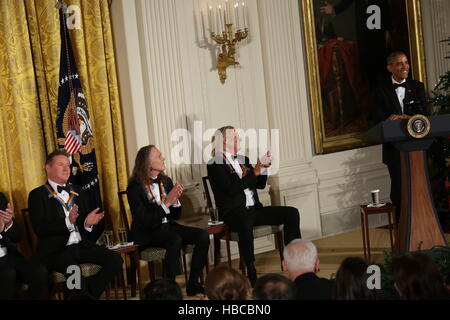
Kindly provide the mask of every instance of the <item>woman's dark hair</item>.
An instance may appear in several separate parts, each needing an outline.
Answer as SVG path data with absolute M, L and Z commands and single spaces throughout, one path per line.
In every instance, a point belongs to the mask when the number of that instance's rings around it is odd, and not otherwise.
M 380 292 L 375 289 L 369 289 L 367 285 L 368 274 L 367 273 L 368 264 L 364 259 L 357 257 L 347 257 L 341 264 L 337 272 L 333 289 L 333 298 L 336 300 L 375 300 L 380 299 Z
M 427 300 L 450 299 L 450 294 L 445 284 L 444 278 L 435 262 L 429 257 L 422 253 L 416 252 L 394 258 L 393 261 L 393 274 L 396 287 L 402 299 L 411 300 Z
M 137 181 L 141 183 L 147 182 L 148 178 L 149 171 L 150 153 L 152 149 L 156 145 L 148 145 L 140 148 L 136 156 L 135 160 L 135 164 L 130 178 L 130 182 L 133 181 Z M 159 176 L 163 180 L 167 178 L 165 174 L 162 171 Z

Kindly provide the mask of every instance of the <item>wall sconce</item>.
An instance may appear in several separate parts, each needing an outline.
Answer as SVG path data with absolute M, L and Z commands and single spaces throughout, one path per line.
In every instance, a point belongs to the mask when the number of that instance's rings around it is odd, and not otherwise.
M 240 65 L 235 58 L 236 46 L 239 42 L 247 38 L 249 31 L 247 24 L 248 19 L 247 12 L 247 7 L 245 2 L 236 2 L 232 8 L 231 0 L 226 0 L 224 4 L 218 5 L 218 7 L 208 6 L 208 20 L 207 27 L 210 33 L 210 37 L 217 45 L 221 46 L 221 51 L 217 58 L 217 68 L 221 83 L 224 84 L 227 77 L 226 69 L 230 66 Z

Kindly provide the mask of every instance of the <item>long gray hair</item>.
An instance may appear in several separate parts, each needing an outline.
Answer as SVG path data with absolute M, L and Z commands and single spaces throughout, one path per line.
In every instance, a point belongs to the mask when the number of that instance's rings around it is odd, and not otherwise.
M 156 145 L 148 145 L 140 148 L 136 156 L 135 163 L 131 176 L 129 181 L 137 181 L 142 183 L 146 183 L 149 178 L 149 173 L 150 153 L 153 147 L 154 149 Z M 158 176 L 164 181 L 167 177 L 162 171 Z

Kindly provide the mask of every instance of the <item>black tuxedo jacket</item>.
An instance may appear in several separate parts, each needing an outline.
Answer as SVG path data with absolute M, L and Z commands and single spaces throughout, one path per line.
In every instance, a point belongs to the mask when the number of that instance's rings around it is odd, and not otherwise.
M 254 192 L 255 208 L 262 207 L 257 194 L 257 189 L 264 189 L 267 181 L 267 175 L 260 175 L 256 177 L 253 172 L 253 167 L 250 163 L 248 157 L 238 156 L 238 160 L 247 170 L 247 174 L 241 179 L 230 164 L 220 155 L 215 157 L 208 162 L 207 169 L 208 177 L 212 188 L 217 208 L 219 209 L 219 213 L 220 219 L 224 219 L 226 215 L 233 211 L 244 210 L 246 206 L 246 198 L 244 190 L 248 188 Z
M 127 189 L 127 196 L 133 220 L 132 219 L 131 230 L 133 239 L 138 245 L 145 246 L 150 242 L 150 236 L 152 231 L 162 226 L 162 219 L 167 217 L 169 224 L 178 224 L 174 221 L 180 217 L 181 213 L 181 207 L 169 207 L 170 213 L 167 215 L 162 207 L 155 202 L 150 202 L 147 197 L 144 184 L 138 181 L 134 180 L 129 182 Z M 173 188 L 173 183 L 171 179 L 167 177 L 161 178 L 167 195 Z
M 70 234 L 65 222 L 66 215 L 62 206 L 56 199 L 49 197 L 46 187 L 43 185 L 31 191 L 28 198 L 28 202 L 30 218 L 33 229 L 38 237 L 37 254 L 43 263 L 47 263 L 50 255 L 56 254 L 62 252 L 66 247 Z M 84 227 L 84 222 L 89 212 L 87 202 L 83 192 L 79 187 L 72 185 L 71 189 L 79 195 L 75 201 L 79 208 L 79 215 L 76 222 L 82 240 L 80 244 L 87 247 L 92 247 L 95 243 L 89 240 L 89 234 Z
M 332 293 L 333 283 L 331 280 L 324 278 L 319 278 L 316 274 L 311 272 L 303 274 L 297 277 L 294 282 L 297 288 L 297 300 L 332 300 Z
M 14 244 L 19 242 L 21 237 L 20 230 L 18 226 L 16 221 L 14 219 L 12 226 L 6 231 L 1 232 L 2 239 L 0 239 L 0 244 L 5 247 L 7 248 L 7 253 L 8 255 L 12 254 L 17 255 L 21 255 L 16 248 Z M 8 201 L 7 200 L 3 193 L 0 192 L 0 210 L 5 210 L 7 206 Z
M 392 79 L 390 78 L 377 88 L 374 93 L 374 104 L 372 118 L 376 124 L 385 120 L 392 114 L 407 114 L 407 115 L 422 114 L 427 115 L 426 106 L 426 101 L 424 85 L 418 81 L 407 79 L 406 83 L 404 103 L 404 112 L 402 113 L 401 106 L 396 93 L 392 84 Z M 383 145 L 383 163 L 389 165 L 395 162 L 399 162 L 399 153 L 392 144 L 388 143 Z

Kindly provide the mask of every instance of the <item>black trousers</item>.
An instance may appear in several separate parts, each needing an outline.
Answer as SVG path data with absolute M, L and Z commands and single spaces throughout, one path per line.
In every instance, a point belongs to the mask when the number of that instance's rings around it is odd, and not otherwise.
M 179 260 L 183 245 L 189 244 L 194 246 L 191 264 L 191 270 L 189 278 L 189 281 L 197 281 L 205 265 L 209 247 L 209 235 L 206 231 L 199 228 L 185 226 L 177 224 L 166 223 L 157 229 L 151 231 L 150 241 L 146 247 L 158 247 L 166 249 L 165 261 L 166 269 L 166 274 L 168 278 L 175 279 L 175 276 L 180 273 Z
M 101 246 L 95 245 L 86 246 L 81 243 L 68 246 L 61 252 L 50 257 L 49 269 L 65 274 L 66 278 L 72 275 L 66 273 L 68 266 L 89 263 L 96 264 L 101 266 L 101 270 L 95 275 L 88 282 L 83 279 L 81 284 L 82 286 L 81 291 L 90 295 L 98 299 L 106 287 L 113 279 L 116 274 L 120 271 L 123 261 L 120 254 Z
M 25 298 L 34 300 L 47 298 L 49 282 L 47 269 L 39 263 L 27 261 L 22 255 L 15 253 L 9 253 L 0 259 L 0 300 L 10 300 L 14 299 L 18 284 L 24 283 L 28 285 L 28 289 Z
M 300 219 L 298 210 L 294 207 L 280 206 L 268 206 L 266 207 L 245 209 L 228 213 L 224 218 L 225 223 L 229 226 L 231 231 L 238 233 L 239 237 L 238 245 L 240 253 L 244 260 L 247 266 L 253 263 L 255 259 L 254 255 L 253 226 L 264 225 L 284 225 L 284 243 L 287 244 L 294 239 L 301 238 L 300 227 Z

